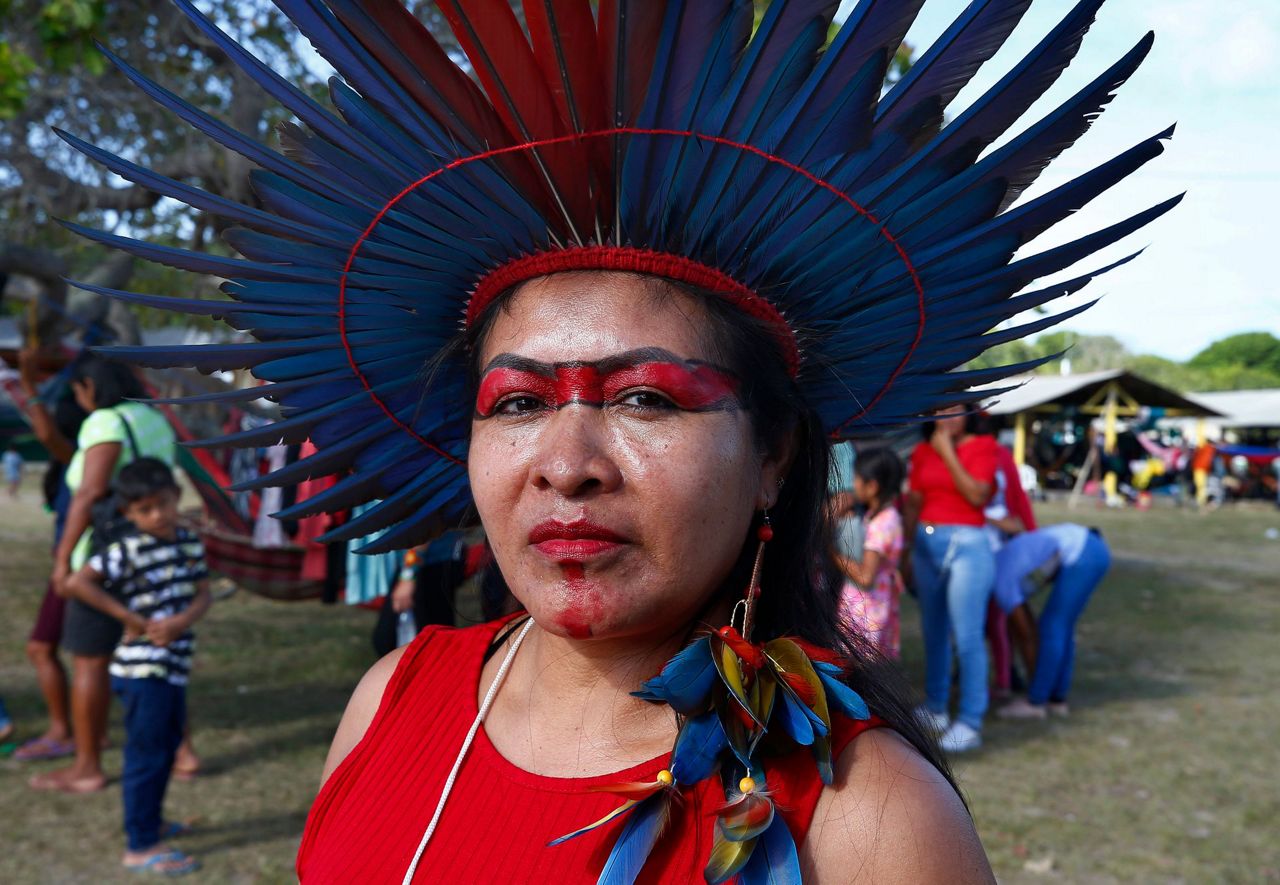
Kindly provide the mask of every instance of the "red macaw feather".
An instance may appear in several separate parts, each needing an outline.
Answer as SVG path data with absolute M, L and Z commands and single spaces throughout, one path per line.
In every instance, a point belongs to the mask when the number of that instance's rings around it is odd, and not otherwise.
M 523 30 L 507 0 L 439 0 L 438 6 L 448 21 L 460 45 L 471 60 L 476 74 L 498 113 L 518 141 L 531 141 L 565 135 L 569 129 L 562 123 L 550 90 Z M 553 201 L 580 245 L 595 221 L 585 189 L 570 185 L 587 165 L 582 145 L 564 144 L 532 150 L 530 155 L 544 176 Z
M 764 666 L 764 654 L 761 647 L 753 644 L 742 637 L 734 627 L 726 626 L 717 631 L 717 635 L 730 646 L 742 661 L 753 669 L 758 669 Z
M 774 820 L 775 804 L 768 795 L 753 792 L 742 796 L 741 800 L 722 810 L 719 816 L 718 826 L 729 841 L 741 842 L 754 839 L 764 832 Z
M 610 812 L 600 819 L 586 826 L 553 840 L 549 845 L 556 845 L 569 840 L 604 825 L 609 823 L 628 812 L 640 804 L 640 800 L 627 800 L 624 804 Z
M 576 132 L 595 131 L 605 126 L 604 95 L 598 64 L 598 50 L 595 24 L 588 0 L 524 0 L 523 5 L 535 55 L 566 128 Z
M 456 135 L 467 149 L 480 150 L 509 141 L 509 133 L 474 81 L 452 61 L 429 30 L 398 0 L 366 0 L 358 5 L 343 3 L 332 4 L 332 11 L 386 68 L 399 84 L 434 118 Z
M 812 703 L 805 703 L 820 719 L 826 727 L 829 735 L 831 728 L 831 720 L 824 687 L 810 659 L 796 642 L 790 639 L 781 638 L 765 643 L 765 650 L 776 672 L 780 674 L 794 674 L 802 678 L 809 686 L 813 694 Z M 782 683 L 785 690 L 794 691 L 784 677 Z M 804 703 L 804 699 L 797 695 L 797 699 Z
M 523 5 L 535 56 L 540 65 L 566 130 L 574 132 L 598 131 L 609 126 L 604 101 L 604 85 L 600 77 L 597 32 L 589 0 L 524 0 Z M 612 215 L 613 181 L 610 144 L 604 139 L 594 139 L 583 146 L 583 152 L 591 159 L 586 172 L 592 179 L 591 193 L 597 203 L 597 218 Z
M 848 667 L 848 662 L 833 651 L 813 644 L 794 636 L 782 637 L 799 647 L 811 661 L 820 661 L 837 665 L 843 669 Z
M 605 104 L 610 125 L 625 125 L 634 120 L 644 99 L 657 50 L 667 5 L 666 0 L 601 0 L 599 11 L 599 29 L 600 59 L 605 78 Z
M 813 688 L 805 678 L 799 674 L 787 671 L 776 673 L 781 681 L 786 684 L 801 702 L 812 709 L 816 701 L 816 693 Z
M 666 785 L 657 781 L 652 782 L 627 782 L 614 784 L 593 786 L 588 789 L 593 792 L 605 792 L 629 797 L 637 800 L 646 798 L 662 789 Z

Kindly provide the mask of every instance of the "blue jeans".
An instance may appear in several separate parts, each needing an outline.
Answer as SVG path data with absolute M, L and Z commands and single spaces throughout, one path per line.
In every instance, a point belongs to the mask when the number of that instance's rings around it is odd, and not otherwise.
M 124 809 L 124 827 L 130 851 L 145 851 L 160 842 L 163 801 L 177 749 L 182 739 L 186 718 L 185 686 L 173 685 L 161 678 L 131 679 L 112 676 L 112 690 L 123 701 L 126 736 L 122 777 Z
M 1080 557 L 1074 564 L 1061 568 L 1055 578 L 1053 588 L 1040 615 L 1038 624 L 1039 644 L 1036 668 L 1028 690 L 1028 700 L 1034 704 L 1043 704 L 1051 700 L 1057 702 L 1066 701 L 1072 677 L 1075 649 L 1074 629 L 1094 590 L 1109 568 L 1111 551 L 1097 534 L 1090 534 Z
M 913 555 L 913 569 L 920 607 L 926 663 L 925 689 L 927 708 L 936 713 L 946 713 L 950 696 L 952 642 L 959 662 L 959 692 L 957 720 L 979 730 L 988 705 L 988 665 L 984 637 L 985 618 L 995 579 L 995 561 L 988 537 L 980 527 L 957 525 L 921 526 L 917 529 Z

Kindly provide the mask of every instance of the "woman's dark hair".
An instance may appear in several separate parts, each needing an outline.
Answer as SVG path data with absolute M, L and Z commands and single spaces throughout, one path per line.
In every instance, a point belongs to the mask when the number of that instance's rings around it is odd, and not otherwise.
M 770 513 L 774 535 L 765 554 L 760 581 L 763 590 L 756 607 L 754 640 L 761 641 L 791 635 L 841 654 L 850 662 L 845 681 L 864 698 L 870 709 L 911 744 L 959 790 L 937 742 L 916 717 L 912 691 L 896 667 L 859 636 L 847 634 L 838 625 L 837 611 L 840 585 L 826 576 L 821 564 L 829 560 L 829 526 L 825 515 L 829 464 L 829 440 L 818 416 L 781 360 L 761 359 L 762 354 L 777 352 L 776 338 L 765 324 L 714 294 L 685 285 L 644 277 L 658 302 L 678 291 L 691 296 L 706 312 L 705 342 L 711 355 L 740 379 L 740 395 L 761 451 L 780 452 L 792 441 L 794 461 Z M 473 380 L 478 380 L 478 354 L 498 312 L 507 306 L 514 290 L 496 299 L 466 335 Z M 723 587 L 724 594 L 740 595 L 749 578 L 756 547 L 753 530 Z
M 878 446 L 860 451 L 855 459 L 854 474 L 865 482 L 877 482 L 881 504 L 890 503 L 901 492 L 904 475 L 904 467 L 901 459 L 890 446 Z
M 96 409 L 111 408 L 127 400 L 145 398 L 146 392 L 132 369 L 121 363 L 110 361 L 96 354 L 87 353 L 79 357 L 73 365 L 69 380 L 78 383 L 92 380 L 94 389 L 94 404 Z

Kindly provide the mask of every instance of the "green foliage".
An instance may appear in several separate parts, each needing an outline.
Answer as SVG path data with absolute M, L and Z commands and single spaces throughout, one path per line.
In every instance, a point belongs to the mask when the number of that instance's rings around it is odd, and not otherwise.
M 0 40 L 0 120 L 11 119 L 20 112 L 26 101 L 28 94 L 27 78 L 35 69 L 36 63 L 29 55 L 14 47 L 8 40 Z
M 1256 370 L 1280 376 L 1280 339 L 1268 332 L 1259 331 L 1236 334 L 1213 343 L 1192 358 L 1189 364 L 1201 369 L 1221 369 L 1232 367 L 1244 370 Z
M 48 0 L 39 13 L 37 31 L 49 62 L 55 70 L 66 71 L 81 65 L 91 74 L 100 75 L 106 68 L 105 60 L 94 48 L 95 37 L 104 21 L 107 3 L 103 0 Z
M 965 368 L 982 369 L 1016 364 L 1055 355 L 1064 351 L 1074 373 L 1123 368 L 1176 390 L 1187 392 L 1280 387 L 1280 362 L 1271 362 L 1280 358 L 1280 340 L 1264 332 L 1230 336 L 1213 343 L 1186 364 L 1151 354 L 1132 354 L 1118 339 L 1108 335 L 1088 335 L 1056 330 L 1033 339 L 1012 342 L 990 349 Z M 1063 358 L 1049 360 L 1035 371 L 1043 374 L 1061 373 Z

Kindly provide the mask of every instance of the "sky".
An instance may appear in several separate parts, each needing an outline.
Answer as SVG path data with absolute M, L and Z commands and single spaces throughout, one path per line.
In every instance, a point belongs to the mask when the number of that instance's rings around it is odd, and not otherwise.
M 1023 199 L 1029 199 L 1084 172 L 1175 122 L 1178 128 L 1163 155 L 1028 246 L 1027 255 L 1101 228 L 1186 190 L 1186 198 L 1175 210 L 1078 268 L 1097 266 L 1147 245 L 1142 257 L 1092 282 L 1081 294 L 1057 303 L 1065 309 L 1102 295 L 1102 301 L 1061 327 L 1082 333 L 1114 335 L 1132 350 L 1184 361 L 1214 340 L 1237 332 L 1263 330 L 1280 336 L 1280 292 L 1276 260 L 1280 252 L 1280 96 L 1280 2 L 1272 0 L 1109 0 L 1102 8 L 1072 65 L 1023 121 L 1029 124 L 1062 102 L 1130 49 L 1148 29 L 1156 32 L 1153 51 L 1085 137 L 1050 166 Z M 1015 64 L 1072 6 L 1065 0 L 1038 0 L 1007 42 L 950 107 L 953 116 Z M 922 52 L 967 4 L 961 0 L 929 0 L 906 39 Z

